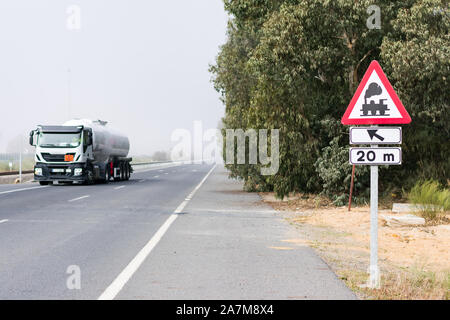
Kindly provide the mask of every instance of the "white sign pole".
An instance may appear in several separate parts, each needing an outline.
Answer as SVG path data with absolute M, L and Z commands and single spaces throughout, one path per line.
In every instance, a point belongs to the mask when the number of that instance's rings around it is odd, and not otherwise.
M 369 280 L 368 287 L 373 288 L 380 288 L 380 271 L 378 265 L 378 166 L 373 164 L 370 168 L 370 180 L 371 178 L 370 187 L 370 244 L 370 263 L 369 270 L 370 276 Z M 374 147 L 378 147 L 376 144 Z
M 401 148 L 377 148 L 381 144 L 401 144 L 401 128 L 377 128 L 376 124 L 407 124 L 411 122 L 411 118 L 398 97 L 378 62 L 374 59 L 370 64 L 361 81 L 341 120 L 343 125 L 374 125 L 374 128 L 368 127 L 364 128 L 356 127 L 350 129 L 350 144 L 374 144 L 374 148 L 350 148 L 349 159 L 350 164 L 369 165 L 371 178 L 370 187 L 370 260 L 369 272 L 370 276 L 366 286 L 372 288 L 380 288 L 380 270 L 378 266 L 378 165 L 401 165 Z

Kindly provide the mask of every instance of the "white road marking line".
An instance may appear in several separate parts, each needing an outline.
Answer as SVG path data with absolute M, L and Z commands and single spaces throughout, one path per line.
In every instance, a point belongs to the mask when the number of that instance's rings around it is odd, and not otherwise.
M 119 186 L 117 187 L 113 188 L 116 190 L 124 188 L 126 186 Z
M 155 177 L 154 175 L 154 178 L 158 178 L 159 176 L 160 175 L 156 175 Z
M 131 278 L 154 248 L 158 243 L 174 221 L 175 221 L 179 214 L 184 208 L 191 198 L 202 185 L 217 166 L 215 164 L 202 180 L 187 197 L 188 200 L 184 200 L 175 210 L 158 230 L 150 240 L 139 252 L 125 268 L 100 296 L 97 300 L 113 300 Z
M 10 220 L 7 219 L 3 219 L 5 220 L 0 220 L 0 224 L 6 222 Z
M 168 175 L 168 173 L 163 173 L 166 175 Z
M 7 191 L 4 191 L 0 192 L 0 194 L 4 194 L 16 192 L 29 190 L 42 188 L 46 188 L 49 186 L 38 186 L 36 187 L 24 188 L 11 190 Z
M 198 209 L 198 207 L 195 211 L 195 213 L 201 212 L 228 213 L 238 213 L 249 214 L 253 213 L 258 214 L 276 214 L 280 212 L 273 210 L 243 210 L 223 209 Z
M 74 199 L 68 200 L 68 202 L 72 202 L 80 200 L 86 198 L 91 197 L 88 195 L 84 195 L 86 196 L 82 196 Z
M 138 181 L 138 183 L 143 182 L 147 179 L 142 179 Z

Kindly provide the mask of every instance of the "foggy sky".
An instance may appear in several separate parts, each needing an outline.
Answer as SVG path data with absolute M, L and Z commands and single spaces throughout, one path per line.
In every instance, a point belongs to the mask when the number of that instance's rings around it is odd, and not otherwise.
M 208 65 L 214 61 L 220 45 L 225 42 L 226 23 L 227 19 L 222 0 L 72 0 L 1 0 L 0 8 L 0 152 L 4 152 L 9 142 L 20 134 L 26 135 L 39 124 L 61 124 L 70 118 L 86 118 L 108 120 L 110 125 L 129 135 L 131 146 L 131 154 L 150 154 L 158 150 L 170 150 L 170 134 L 174 129 L 181 128 L 193 130 L 193 120 L 202 120 L 204 129 L 216 127 L 224 112 L 224 108 L 210 82 L 211 76 L 208 72 Z M 70 14 L 65 11 L 71 5 L 77 5 L 81 10 L 81 30 L 69 30 L 67 24 Z

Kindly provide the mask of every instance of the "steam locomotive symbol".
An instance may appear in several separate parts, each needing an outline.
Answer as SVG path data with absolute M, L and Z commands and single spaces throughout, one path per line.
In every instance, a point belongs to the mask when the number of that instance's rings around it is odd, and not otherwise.
M 385 112 L 389 111 L 387 104 L 383 103 L 388 99 L 379 99 L 379 102 L 376 104 L 374 100 L 370 100 L 370 103 L 367 103 L 367 99 L 373 96 L 382 94 L 382 89 L 377 83 L 373 82 L 369 84 L 369 85 L 365 93 L 364 98 L 364 102 L 365 102 L 362 106 L 361 112 L 361 116 L 375 116 L 379 115 L 384 116 L 390 116 Z M 380 114 L 377 114 L 377 110 L 378 112 Z

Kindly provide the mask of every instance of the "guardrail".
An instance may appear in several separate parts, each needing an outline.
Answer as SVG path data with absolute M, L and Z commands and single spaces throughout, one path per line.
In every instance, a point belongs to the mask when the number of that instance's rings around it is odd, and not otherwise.
M 148 166 L 159 164 L 164 164 L 171 163 L 174 161 L 157 161 L 153 162 L 147 162 L 135 163 L 131 163 L 132 166 L 143 166 L 150 165 Z M 6 172 L 0 172 L 0 176 L 7 176 L 18 175 L 21 173 L 18 171 L 8 171 Z M 34 173 L 34 170 L 24 170 L 23 169 L 22 174 L 29 174 Z
M 0 172 L 0 176 L 19 175 L 21 173 L 18 171 L 12 171 L 10 172 Z M 34 170 L 24 170 L 23 169 L 22 174 L 30 174 L 34 172 Z
M 149 165 L 156 164 L 160 164 L 171 163 L 175 161 L 155 161 L 153 162 L 145 162 L 135 163 L 131 163 L 132 166 Z

